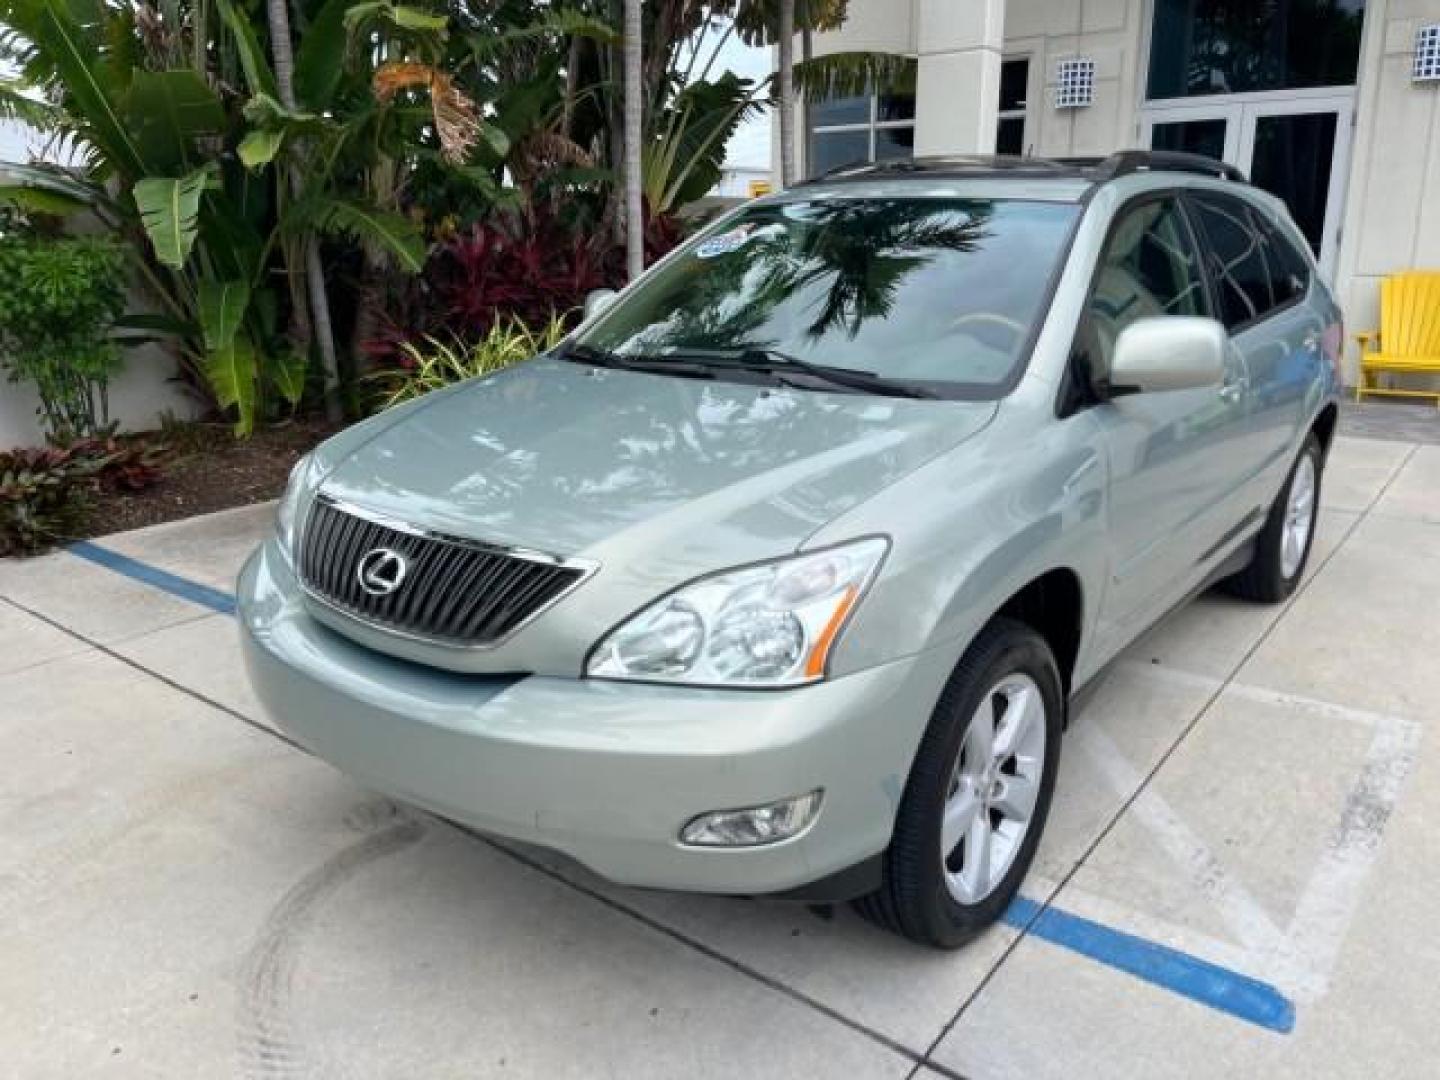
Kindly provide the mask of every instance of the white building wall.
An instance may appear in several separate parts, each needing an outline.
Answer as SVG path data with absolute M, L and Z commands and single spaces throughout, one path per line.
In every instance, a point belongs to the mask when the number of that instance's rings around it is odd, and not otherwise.
M 1379 320 L 1379 279 L 1388 274 L 1412 268 L 1440 269 L 1440 84 L 1413 82 L 1411 69 L 1416 30 L 1420 25 L 1440 23 L 1440 0 L 1369 0 L 1363 37 L 1353 152 L 1336 283 L 1349 331 L 1377 328 Z M 1347 359 L 1347 381 L 1354 382 L 1356 354 L 1352 344 Z
M 167 413 L 179 419 L 193 418 L 199 414 L 198 401 L 174 379 L 176 368 L 175 360 L 156 345 L 126 350 L 123 368 L 109 384 L 110 419 L 118 422 L 122 431 L 140 431 L 157 428 Z M 10 382 L 7 375 L 0 385 L 0 450 L 21 446 L 41 445 L 45 434 L 37 418 L 38 398 L 31 384 Z
M 1140 82 L 1145 68 L 1141 54 L 1148 8 L 1147 0 L 1008 0 L 1005 13 L 1005 58 L 1030 58 L 1026 134 L 1026 150 L 1036 156 L 1098 156 L 1138 144 L 1137 110 L 1144 93 Z M 1087 57 L 1096 61 L 1095 104 L 1084 108 L 1055 109 L 1054 86 L 1058 61 L 1072 57 Z

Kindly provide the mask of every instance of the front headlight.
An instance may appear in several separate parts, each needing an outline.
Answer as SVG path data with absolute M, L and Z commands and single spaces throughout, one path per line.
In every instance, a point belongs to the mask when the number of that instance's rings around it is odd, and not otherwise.
M 307 488 L 307 477 L 310 455 L 304 455 L 292 468 L 285 491 L 278 505 L 277 512 L 277 532 L 281 545 L 287 556 L 293 556 L 295 536 L 301 504 Z
M 608 635 L 592 653 L 586 670 L 590 677 L 719 686 L 777 687 L 806 684 L 824 677 L 830 652 L 843 626 L 870 583 L 889 545 L 883 537 L 872 537 L 770 563 L 724 572 L 686 585 L 633 616 Z

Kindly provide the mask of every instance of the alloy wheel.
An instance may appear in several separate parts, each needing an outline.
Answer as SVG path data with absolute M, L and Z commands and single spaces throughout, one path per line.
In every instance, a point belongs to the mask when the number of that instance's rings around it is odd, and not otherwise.
M 1288 580 L 1297 573 L 1303 561 L 1310 539 L 1315 509 L 1316 475 L 1314 457 L 1307 452 L 1299 460 L 1290 487 L 1281 541 L 1281 575 Z
M 948 790 L 942 820 L 940 852 L 946 886 L 954 901 L 973 906 L 989 896 L 1008 872 L 1025 839 L 1035 812 L 1045 761 L 1047 718 L 1043 695 L 1034 680 L 1018 671 L 998 681 L 984 697 L 969 724 Z

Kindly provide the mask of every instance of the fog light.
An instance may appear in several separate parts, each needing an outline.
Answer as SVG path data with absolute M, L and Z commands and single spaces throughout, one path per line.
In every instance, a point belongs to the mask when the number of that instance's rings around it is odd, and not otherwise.
M 807 828 L 815 818 L 821 803 L 822 791 L 818 789 L 808 793 L 756 807 L 711 812 L 697 816 L 685 825 L 680 834 L 680 841 L 686 845 L 716 847 L 746 847 L 770 844 L 796 836 Z

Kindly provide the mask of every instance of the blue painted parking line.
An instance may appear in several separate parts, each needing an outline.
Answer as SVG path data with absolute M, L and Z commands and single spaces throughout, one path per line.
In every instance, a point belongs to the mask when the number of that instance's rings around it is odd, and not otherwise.
M 1295 1026 L 1295 1005 L 1272 985 L 1166 946 L 1020 896 L 1009 906 L 1002 919 L 1012 927 L 1198 1003 L 1269 1030 L 1288 1034 Z M 83 540 L 66 548 L 73 554 L 178 597 L 227 615 L 236 612 L 235 596 Z
M 236 610 L 235 598 L 232 594 L 198 583 L 88 541 L 78 541 L 65 548 L 70 553 L 135 580 L 222 614 L 234 614 Z
M 1043 907 L 1034 901 L 1022 896 L 1015 898 L 1003 917 L 1006 923 L 1043 940 L 1068 949 L 1211 1008 L 1276 1032 L 1289 1033 L 1295 1025 L 1294 1003 L 1269 984 L 1161 944 L 1155 943 L 1053 907 Z

